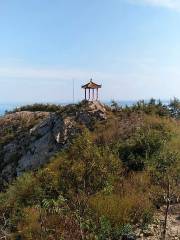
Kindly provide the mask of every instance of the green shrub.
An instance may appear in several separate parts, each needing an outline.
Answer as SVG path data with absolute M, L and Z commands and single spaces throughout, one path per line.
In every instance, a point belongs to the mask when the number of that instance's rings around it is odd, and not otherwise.
M 133 135 L 123 143 L 120 143 L 119 148 L 119 156 L 129 170 L 142 171 L 148 163 L 154 155 L 161 151 L 162 148 L 167 144 L 171 137 L 172 132 L 171 131 L 168 120 L 166 121 L 156 118 L 149 118 L 147 122 L 145 122 L 143 126 L 137 129 Z
M 39 184 L 39 183 L 33 174 L 34 173 L 26 173 L 17 179 L 9 188 L 6 193 L 9 202 L 13 204 L 14 203 L 18 203 L 18 204 L 23 206 L 36 204 L 37 203 L 40 201 L 40 196 L 42 196 L 43 191 Z
M 101 190 L 116 179 L 120 175 L 121 171 L 121 162 L 116 156 L 112 154 L 108 148 L 98 148 L 92 141 L 89 133 L 86 130 L 83 134 L 76 139 L 73 144 L 64 156 L 60 155 L 60 159 L 61 163 L 59 169 L 60 186 L 61 186 L 64 193 L 73 192 L 77 193 L 83 191 L 88 195 L 93 194 Z

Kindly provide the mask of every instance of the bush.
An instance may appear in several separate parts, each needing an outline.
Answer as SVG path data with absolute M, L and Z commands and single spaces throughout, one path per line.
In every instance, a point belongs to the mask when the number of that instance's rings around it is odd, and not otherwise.
M 99 228 L 97 230 L 96 238 L 99 240 L 103 240 L 110 239 L 117 240 L 121 239 L 122 236 L 129 235 L 133 233 L 132 226 L 129 224 L 122 225 L 118 226 L 113 226 L 109 220 L 105 217 L 103 216 L 99 218 Z
M 20 223 L 18 224 L 17 229 L 18 233 L 16 234 L 21 238 L 19 239 L 30 240 L 35 240 L 33 239 L 40 240 L 51 240 L 49 239 L 55 240 L 64 239 L 69 240 L 74 239 L 72 240 L 77 240 L 81 239 L 81 235 L 80 228 L 74 217 L 69 213 L 66 216 L 62 214 L 54 214 L 44 211 L 44 209 L 38 208 L 26 208 L 24 209 L 23 210 L 23 215 Z
M 39 203 L 40 199 L 40 195 L 41 197 L 43 194 L 43 190 L 40 186 L 39 183 L 33 174 L 34 173 L 26 173 L 17 179 L 9 188 L 6 193 L 6 197 L 7 197 L 10 204 L 17 204 L 21 206 L 24 206 L 31 205 Z
M 152 212 L 152 206 L 148 198 L 143 196 L 143 195 L 138 193 L 130 196 L 125 196 L 123 197 L 117 194 L 113 194 L 109 196 L 105 196 L 100 194 L 91 198 L 90 201 L 90 206 L 97 212 L 99 216 L 104 216 L 110 220 L 116 226 L 130 223 L 134 224 L 143 220 L 144 214 L 146 212 Z
M 142 171 L 149 162 L 154 155 L 161 151 L 161 150 L 170 139 L 171 137 L 171 130 L 168 121 L 164 121 L 160 119 L 156 118 L 148 118 L 147 120 L 142 127 L 138 128 L 132 136 L 123 143 L 120 143 L 119 148 L 119 156 L 122 160 L 127 168 L 130 170 L 138 171 Z
M 76 193 L 83 192 L 89 195 L 93 194 L 101 190 L 106 187 L 109 183 L 113 182 L 120 175 L 121 171 L 121 163 L 119 159 L 111 153 L 108 148 L 98 148 L 92 141 L 89 133 L 90 132 L 86 131 L 75 140 L 73 144 L 64 156 L 60 155 L 60 159 L 61 163 L 59 169 L 60 177 L 59 175 L 60 181 L 60 185 L 64 193 L 72 192 Z

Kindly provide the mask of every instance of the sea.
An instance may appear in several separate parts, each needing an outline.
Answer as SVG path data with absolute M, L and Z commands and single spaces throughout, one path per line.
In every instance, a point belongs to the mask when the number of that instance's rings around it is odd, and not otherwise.
M 27 105 L 28 104 L 34 104 L 32 103 L 23 102 L 19 103 L 0 103 L 0 116 L 3 116 L 6 112 L 7 111 L 11 111 L 16 108 Z M 123 100 L 121 101 L 116 101 L 119 105 L 124 106 L 131 106 L 137 102 L 137 100 L 129 100 L 127 101 Z M 66 103 L 62 102 L 64 103 L 59 102 L 59 103 L 56 102 L 55 104 L 65 105 L 71 103 L 69 102 Z M 166 100 L 163 100 L 162 103 L 166 105 L 167 104 L 170 102 Z M 111 101 L 104 101 L 105 104 L 110 105 L 111 103 Z M 146 100 L 147 102 L 149 101 L 147 100 Z
M 1 116 L 5 114 L 6 111 L 10 111 L 14 109 L 20 105 L 16 103 L 0 103 L 0 114 Z

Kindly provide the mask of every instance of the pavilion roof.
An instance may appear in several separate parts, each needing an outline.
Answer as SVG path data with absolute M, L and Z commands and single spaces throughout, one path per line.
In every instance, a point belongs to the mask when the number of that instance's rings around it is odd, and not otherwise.
M 82 86 L 82 88 L 87 89 L 85 88 L 90 89 L 95 89 L 103 87 L 102 86 L 102 85 L 97 84 L 92 81 L 92 80 L 91 78 L 90 82 Z

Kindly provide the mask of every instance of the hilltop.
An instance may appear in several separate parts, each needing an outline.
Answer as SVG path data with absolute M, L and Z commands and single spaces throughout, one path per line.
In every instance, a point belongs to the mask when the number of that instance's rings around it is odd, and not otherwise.
M 166 235 L 169 240 L 178 239 L 180 231 L 179 226 L 179 211 L 180 155 L 180 124 L 179 119 L 180 109 L 177 101 L 169 106 L 165 106 L 152 100 L 148 104 L 142 101 L 131 107 L 123 108 L 113 101 L 111 107 L 106 106 L 97 101 L 90 102 L 84 101 L 80 103 L 66 106 L 37 104 L 18 108 L 0 118 L 0 174 L 2 191 L 0 195 L 0 236 L 10 239 L 48 239 L 54 239 L 77 240 L 82 239 L 97 240 L 123 240 L 146 239 L 152 240 L 159 239 Z M 165 212 L 169 216 L 165 222 Z M 166 232 L 162 231 L 167 228 Z

